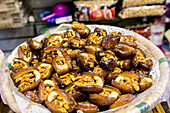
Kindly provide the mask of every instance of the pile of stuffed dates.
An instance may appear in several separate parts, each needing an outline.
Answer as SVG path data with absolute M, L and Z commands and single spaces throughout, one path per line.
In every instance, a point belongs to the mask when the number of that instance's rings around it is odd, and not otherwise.
M 12 66 L 10 67 L 11 73 L 11 77 L 15 85 L 18 89 L 21 92 L 29 99 L 37 103 L 39 103 L 47 107 L 52 112 L 59 113 L 76 112 L 80 111 L 87 113 L 97 112 L 115 108 L 126 104 L 132 101 L 136 96 L 136 94 L 141 93 L 151 86 L 153 81 L 151 75 L 149 74 L 152 68 L 153 64 L 152 58 L 148 58 L 145 51 L 140 48 L 136 42 L 136 37 L 124 35 L 118 32 L 107 33 L 105 29 L 96 28 L 92 32 L 84 23 L 72 22 L 72 31 L 66 31 L 62 33 L 44 37 L 40 42 L 33 39 L 27 39 L 27 45 L 22 45 L 18 47 L 18 58 L 14 58 Z

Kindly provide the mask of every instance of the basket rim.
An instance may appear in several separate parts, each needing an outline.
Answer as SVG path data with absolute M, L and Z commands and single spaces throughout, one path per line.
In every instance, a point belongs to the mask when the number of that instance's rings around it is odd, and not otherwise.
M 154 53 L 157 55 L 155 56 L 158 60 L 159 62 L 160 76 L 161 74 L 160 79 L 158 83 L 158 87 L 148 96 L 148 95 L 141 99 L 137 102 L 132 105 L 128 106 L 128 107 L 123 109 L 119 109 L 116 111 L 114 112 L 140 112 L 144 112 L 148 110 L 151 110 L 159 100 L 162 96 L 165 90 L 169 79 L 167 79 L 169 77 L 169 71 L 168 64 L 164 55 L 156 46 L 147 39 L 140 35 L 134 32 L 127 30 L 123 28 L 113 26 L 105 25 L 87 25 L 87 27 L 97 27 L 101 28 L 106 27 L 110 29 L 113 29 L 123 31 L 126 33 L 136 37 L 138 42 L 145 45 L 149 50 L 153 50 L 153 54 Z M 62 31 L 58 31 L 60 27 L 61 28 L 65 26 L 70 28 L 71 24 L 61 24 L 59 27 L 52 30 L 50 30 L 46 33 L 38 36 L 33 39 L 37 39 L 36 40 L 40 39 L 45 36 L 50 34 L 64 32 Z M 27 42 L 25 42 L 21 44 L 14 49 L 11 54 L 12 55 L 16 52 L 18 47 Z M 103 111 L 106 112 L 111 112 L 111 110 L 106 110 L 108 111 Z M 148 43 L 146 44 L 144 43 Z M 165 79 L 163 78 L 167 78 Z

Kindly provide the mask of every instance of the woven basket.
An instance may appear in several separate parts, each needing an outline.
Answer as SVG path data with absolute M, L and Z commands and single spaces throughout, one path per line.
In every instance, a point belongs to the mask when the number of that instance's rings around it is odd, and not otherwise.
M 169 73 L 168 64 L 164 55 L 155 45 L 148 40 L 142 36 L 138 34 L 128 30 L 117 27 L 101 25 L 87 25 L 92 31 L 97 27 L 104 29 L 109 33 L 115 31 L 120 32 L 124 35 L 131 35 L 136 37 L 137 38 L 137 42 L 141 45 L 142 48 L 148 51 L 153 55 L 154 55 L 155 59 L 154 69 L 152 74 L 153 76 L 153 85 L 148 89 L 142 93 L 137 96 L 138 97 L 128 104 L 118 108 L 105 111 L 103 112 L 105 113 L 114 112 L 131 113 L 133 112 L 138 113 L 142 113 L 151 110 L 159 101 L 164 94 L 166 88 L 169 80 Z M 16 87 L 14 85 L 12 80 L 9 75 L 9 71 L 4 71 L 4 77 L 2 85 L 1 95 L 5 103 L 8 104 L 11 109 L 16 112 L 22 112 L 26 113 L 30 112 L 39 113 L 41 112 L 46 113 L 51 113 L 48 109 L 41 105 L 33 102 L 27 99 L 22 93 L 18 92 Z M 39 41 L 46 36 L 50 35 L 54 33 L 60 33 L 64 31 L 62 30 L 67 30 L 71 28 L 71 24 L 61 24 L 58 28 L 50 30 L 44 34 L 33 39 L 35 39 Z M 17 56 L 17 52 L 18 46 L 12 53 L 8 59 L 8 63 L 12 63 L 12 59 Z M 26 42 L 22 44 L 20 45 L 26 44 Z

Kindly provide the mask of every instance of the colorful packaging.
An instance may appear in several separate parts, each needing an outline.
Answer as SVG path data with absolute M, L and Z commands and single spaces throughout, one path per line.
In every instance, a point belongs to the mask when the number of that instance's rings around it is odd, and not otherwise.
M 96 20 L 94 21 L 99 20 L 107 20 L 114 19 L 115 17 L 115 5 L 117 2 L 117 0 L 92 0 L 88 1 L 82 0 L 80 1 L 75 1 L 74 3 L 76 6 L 76 10 L 74 16 L 76 21 L 86 21 L 93 20 L 91 21 Z
M 150 40 L 151 32 L 151 28 L 149 27 L 145 27 L 147 28 L 142 28 L 130 29 L 133 31 L 141 35 Z
M 112 9 L 107 9 L 95 10 L 91 10 L 90 13 L 90 20 L 107 20 L 114 19 L 115 15 L 115 8 L 110 8 Z
M 57 24 L 65 22 L 71 22 L 72 20 L 72 15 L 70 14 L 66 14 L 61 16 L 56 16 L 49 19 L 47 21 L 48 24 Z

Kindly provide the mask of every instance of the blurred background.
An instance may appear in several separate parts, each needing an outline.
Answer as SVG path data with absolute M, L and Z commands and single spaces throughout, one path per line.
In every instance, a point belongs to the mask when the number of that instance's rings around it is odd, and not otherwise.
M 170 0 L 61 0 L 4 0 L 0 0 L 0 48 L 7 56 L 11 53 L 13 49 L 23 42 L 27 40 L 28 38 L 32 38 L 44 33 L 50 29 L 54 29 L 62 23 L 67 23 L 69 24 L 75 21 L 81 22 L 87 24 L 95 24 L 116 26 L 128 29 L 138 33 L 142 35 L 146 38 L 153 42 L 156 46 L 160 48 L 167 58 L 167 59 L 170 64 L 170 43 L 169 45 L 170 37 Z M 170 112 L 167 101 L 161 104 L 165 106 L 163 106 L 166 111 Z M 0 112 L 7 112 L 5 108 L 6 106 L 3 108 L 0 107 Z

